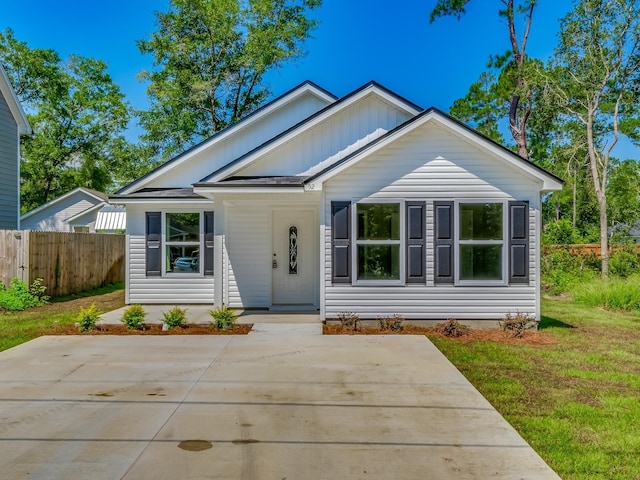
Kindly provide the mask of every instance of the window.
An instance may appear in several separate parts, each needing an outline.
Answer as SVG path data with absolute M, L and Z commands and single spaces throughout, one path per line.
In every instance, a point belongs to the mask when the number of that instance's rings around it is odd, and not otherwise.
M 474 203 L 458 203 L 458 263 L 457 279 L 461 282 L 503 283 L 505 276 L 506 253 L 505 244 L 505 206 L 503 202 L 478 202 Z
M 401 203 L 357 203 L 356 208 L 356 253 L 355 257 L 357 277 L 357 281 L 400 281 L 403 273 L 402 263 L 403 257 L 401 247 L 402 237 L 402 230 Z
M 165 216 L 164 228 L 165 252 L 166 257 L 165 268 L 165 273 L 200 273 L 201 257 L 201 213 L 166 213 Z

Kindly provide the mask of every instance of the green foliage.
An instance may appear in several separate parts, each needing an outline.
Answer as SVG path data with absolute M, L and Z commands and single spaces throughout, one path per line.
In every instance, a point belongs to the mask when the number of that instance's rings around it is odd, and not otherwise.
M 146 312 L 141 305 L 137 304 L 132 305 L 124 311 L 121 321 L 130 329 L 144 329 L 144 321 L 146 316 Z
M 342 331 L 351 331 L 356 332 L 361 330 L 361 321 L 358 314 L 354 312 L 340 312 L 337 317 L 340 323 Z
M 50 298 L 44 294 L 46 287 L 42 285 L 42 279 L 36 279 L 31 286 L 14 276 L 11 281 L 9 287 L 5 287 L 0 281 L 0 311 L 21 311 L 25 309 L 42 305 Z
M 398 314 L 394 314 L 389 316 L 382 316 L 378 317 L 378 323 L 380 331 L 385 331 L 400 332 L 404 330 L 403 321 L 404 323 L 404 318 Z
M 83 332 L 95 329 L 97 321 L 99 320 L 101 313 L 93 302 L 90 307 L 86 308 L 81 307 L 77 318 L 76 318 L 79 330 Z
M 640 274 L 637 273 L 626 278 L 613 278 L 608 280 L 596 279 L 578 284 L 573 287 L 571 291 L 572 295 L 576 302 L 586 306 L 604 308 L 608 310 L 619 310 L 635 312 L 636 314 L 640 313 Z
M 131 148 L 122 135 L 130 118 L 130 108 L 120 90 L 107 72 L 107 65 L 102 61 L 73 54 L 64 62 L 54 50 L 32 49 L 24 42 L 17 40 L 11 30 L 0 31 L 0 61 L 4 66 L 21 102 L 25 105 L 34 134 L 22 137 L 21 202 L 24 213 L 78 186 L 107 191 L 113 186 L 115 178 L 130 159 L 122 153 Z
M 562 247 L 553 247 L 545 248 L 541 260 L 542 289 L 551 294 L 560 294 L 565 292 L 575 285 L 581 282 L 587 281 L 595 277 L 599 272 L 599 259 L 594 255 L 590 255 L 584 256 L 571 253 L 568 246 Z
M 235 325 L 236 317 L 235 312 L 226 305 L 222 305 L 222 306 L 209 312 L 213 320 L 211 326 L 220 330 L 226 329 Z
M 457 338 L 469 333 L 470 327 L 461 323 L 455 318 L 449 318 L 445 322 L 441 323 L 436 326 L 436 331 L 447 337 Z
M 141 53 L 152 55 L 155 69 L 141 73 L 141 78 L 149 83 L 147 91 L 151 105 L 149 111 L 141 113 L 141 123 L 146 132 L 143 137 L 154 153 L 163 158 L 197 143 L 255 110 L 267 98 L 269 91 L 263 83 L 264 74 L 303 54 L 302 44 L 310 35 L 317 22 L 306 17 L 310 11 L 320 6 L 322 0 L 170 0 L 168 11 L 156 13 L 158 28 L 149 39 L 137 41 Z
M 640 273 L 640 248 L 631 244 L 627 244 L 615 249 L 610 258 L 610 274 L 619 277 L 625 278 L 635 274 Z
M 501 329 L 506 332 L 517 338 L 521 338 L 527 330 L 536 328 L 536 324 L 535 319 L 532 315 L 517 311 L 514 313 L 508 312 L 499 324 Z
M 542 234 L 542 243 L 546 245 L 568 245 L 582 243 L 581 235 L 578 229 L 572 225 L 568 219 L 564 218 L 559 220 L 547 223 L 544 227 Z
M 180 327 L 184 327 L 186 324 L 186 309 L 182 309 L 177 306 L 175 306 L 167 312 L 163 312 L 164 324 L 170 329 Z

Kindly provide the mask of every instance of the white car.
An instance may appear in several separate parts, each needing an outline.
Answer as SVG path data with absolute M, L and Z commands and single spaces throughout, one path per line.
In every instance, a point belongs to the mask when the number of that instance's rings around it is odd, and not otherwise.
M 198 270 L 198 257 L 180 257 L 175 260 L 174 265 L 174 272 L 193 272 Z

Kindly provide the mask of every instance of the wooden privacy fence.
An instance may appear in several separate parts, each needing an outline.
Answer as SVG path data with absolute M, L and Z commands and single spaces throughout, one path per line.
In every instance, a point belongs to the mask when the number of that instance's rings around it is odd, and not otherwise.
M 570 254 L 579 256 L 594 255 L 599 259 L 601 256 L 601 248 L 600 244 L 572 244 L 568 245 L 544 245 L 542 249 L 542 253 L 545 254 L 560 250 L 567 250 Z M 613 244 L 609 246 L 609 254 L 611 255 L 622 249 L 631 248 L 635 253 L 640 255 L 640 245 Z
M 0 281 L 7 285 L 14 276 L 30 284 L 38 277 L 47 288 L 46 294 L 53 297 L 74 293 L 117 282 L 123 282 L 125 278 L 125 235 L 118 235 L 25 231 L 0 231 Z

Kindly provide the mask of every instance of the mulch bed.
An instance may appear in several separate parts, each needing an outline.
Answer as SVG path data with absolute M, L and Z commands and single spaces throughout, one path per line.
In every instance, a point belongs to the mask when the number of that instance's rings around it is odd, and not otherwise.
M 48 335 L 243 335 L 248 334 L 252 327 L 252 324 L 240 324 L 224 330 L 219 330 L 206 325 L 189 325 L 164 331 L 162 329 L 162 325 L 148 325 L 142 330 L 131 329 L 124 325 L 99 325 L 93 330 L 81 332 L 74 326 L 59 326 L 55 330 L 47 332 Z
M 323 334 L 328 335 L 423 335 L 431 337 L 446 338 L 458 341 L 463 343 L 479 341 L 482 342 L 515 343 L 531 345 L 549 345 L 559 343 L 557 338 L 549 333 L 537 331 L 526 331 L 522 337 L 516 337 L 509 333 L 499 329 L 471 329 L 463 335 L 459 337 L 447 337 L 435 328 L 431 327 L 422 327 L 411 325 L 406 325 L 402 331 L 395 332 L 391 331 L 381 331 L 377 328 L 363 328 L 358 331 L 348 330 L 337 324 L 331 324 L 329 325 L 323 325 Z

